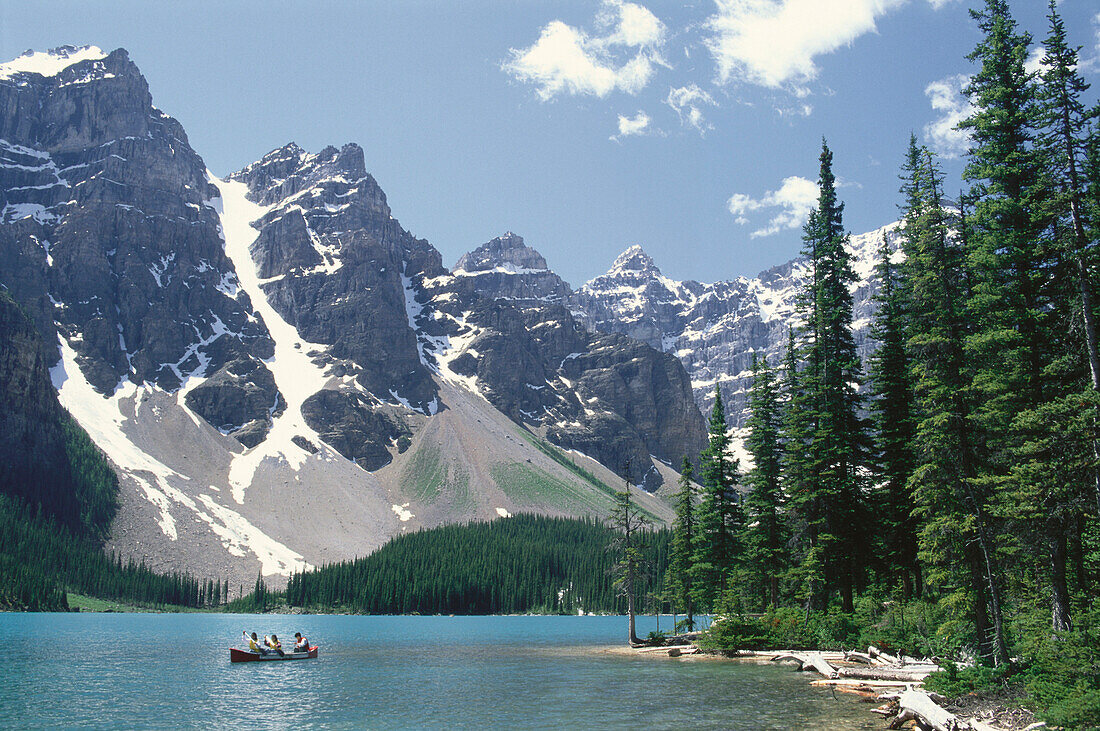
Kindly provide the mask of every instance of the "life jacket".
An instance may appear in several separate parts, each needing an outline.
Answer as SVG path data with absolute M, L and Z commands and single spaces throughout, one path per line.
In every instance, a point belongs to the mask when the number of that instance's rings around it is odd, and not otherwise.
M 248 641 L 250 650 L 256 652 L 260 651 L 261 648 L 255 639 L 249 638 Z

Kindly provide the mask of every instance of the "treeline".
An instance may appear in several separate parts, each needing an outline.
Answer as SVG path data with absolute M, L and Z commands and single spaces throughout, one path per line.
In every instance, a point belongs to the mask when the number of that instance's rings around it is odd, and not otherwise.
M 934 637 L 940 651 L 973 653 L 982 663 L 1011 668 L 1010 657 L 1039 668 L 1048 707 L 1062 707 L 1068 725 L 1100 723 L 1100 677 L 1094 661 L 1100 646 L 1093 607 L 1100 595 L 1100 363 L 1097 339 L 1097 269 L 1100 262 L 1100 106 L 1086 106 L 1076 51 L 1052 2 L 1039 72 L 1026 70 L 1032 39 L 1017 28 L 1004 0 L 989 0 L 972 14 L 984 37 L 969 58 L 979 66 L 966 87 L 974 113 L 960 125 L 971 136 L 964 190 L 950 203 L 936 157 L 912 138 L 901 169 L 900 257 L 883 241 L 877 274 L 882 286 L 873 335 L 880 347 L 863 374 L 852 334 L 852 271 L 831 153 L 824 143 L 820 159 L 819 198 L 804 228 L 804 252 L 810 271 L 782 364 L 755 359 L 747 446 L 754 463 L 743 477 L 730 456 L 720 397 L 710 420 L 710 444 L 700 463 L 702 494 L 697 504 L 690 481 L 682 481 L 669 579 L 680 606 L 722 611 L 799 609 L 806 615 L 854 615 L 860 596 L 936 603 Z M 1063 658 L 1076 655 L 1091 658 L 1074 669 Z
M 121 556 L 108 555 L 94 539 L 75 534 L 52 518 L 16 499 L 0 495 L 0 610 L 65 611 L 69 609 L 66 595 L 68 591 L 132 604 L 199 608 L 220 606 L 228 600 L 228 581 L 200 580 L 186 573 L 160 574 L 131 558 L 124 562 Z
M 613 586 L 612 566 L 617 558 L 606 549 L 613 537 L 611 529 L 596 520 L 520 515 L 491 521 L 446 526 L 400 535 L 369 556 L 291 575 L 285 595 L 290 606 L 371 614 L 455 614 L 625 612 L 626 600 Z M 670 533 L 666 530 L 647 534 L 646 560 L 656 582 L 662 580 L 668 554 Z

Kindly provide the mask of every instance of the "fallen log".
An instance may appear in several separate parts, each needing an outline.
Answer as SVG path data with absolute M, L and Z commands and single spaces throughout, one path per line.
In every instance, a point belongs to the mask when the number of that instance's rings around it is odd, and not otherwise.
M 844 652 L 844 660 L 851 662 L 855 662 L 870 665 L 876 664 L 874 659 L 869 654 L 855 651 Z
M 888 654 L 872 645 L 868 647 L 868 655 L 872 658 L 891 665 L 898 665 L 902 664 L 900 659 L 896 656 Z
M 967 727 L 960 724 L 956 716 L 936 704 L 926 693 L 915 690 L 909 690 L 901 694 L 899 705 L 903 712 L 908 711 L 917 716 L 925 723 L 937 731 L 957 731 Z M 898 727 L 891 724 L 891 728 Z
M 812 681 L 812 685 L 831 686 L 860 686 L 862 685 L 879 688 L 897 688 L 906 689 L 914 685 L 914 681 L 897 681 L 865 679 L 838 678 L 836 679 L 821 679 Z M 894 698 L 898 698 L 898 694 L 894 694 Z
M 686 648 L 680 647 L 673 647 L 668 649 L 668 657 L 678 657 L 699 654 L 699 649 L 695 647 L 690 647 Z
M 912 683 L 923 681 L 933 671 L 926 669 L 912 669 L 905 667 L 864 667 L 846 667 L 838 669 L 836 677 L 860 679 L 865 680 L 883 680 L 904 681 Z
M 638 648 L 637 652 L 641 653 L 664 652 L 670 649 L 675 648 L 684 651 L 696 649 L 694 645 L 686 644 L 688 645 L 671 645 L 647 647 Z
M 833 667 L 823 655 L 819 653 L 797 654 L 799 653 L 789 653 L 772 657 L 772 661 L 794 660 L 798 662 L 800 671 L 804 671 L 812 669 L 816 671 L 825 677 L 831 679 L 837 677 L 837 669 Z
M 900 729 L 906 722 L 918 720 L 918 716 L 911 709 L 902 709 L 892 720 L 888 727 L 890 729 Z
M 838 670 L 834 667 L 820 654 L 815 653 L 808 656 L 806 665 L 807 664 L 826 678 L 833 679 L 838 678 Z

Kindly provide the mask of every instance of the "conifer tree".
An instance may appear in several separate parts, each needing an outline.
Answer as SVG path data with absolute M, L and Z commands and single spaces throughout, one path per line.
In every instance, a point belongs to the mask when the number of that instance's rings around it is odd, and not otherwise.
M 700 456 L 700 475 L 702 479 L 702 499 L 697 511 L 697 529 L 692 581 L 699 604 L 714 609 L 718 600 L 728 588 L 739 552 L 738 539 L 743 522 L 740 501 L 736 488 L 739 478 L 737 461 L 730 453 L 730 439 L 720 392 L 716 386 L 715 401 L 708 424 L 708 444 Z
M 1084 161 L 1088 118 L 1080 97 L 1088 87 L 1079 74 L 1077 49 L 1069 47 L 1062 21 L 1052 1 L 1049 8 L 1050 27 L 1037 96 L 1038 131 L 1035 148 L 1042 185 L 1028 202 L 1035 225 L 1045 226 L 1046 237 L 1039 242 L 1050 245 L 1048 270 L 1039 297 L 1041 342 L 1050 342 L 1034 397 L 1025 402 L 1011 424 L 1022 444 L 1013 445 L 1014 490 L 1010 497 L 1011 515 L 1025 525 L 1024 537 L 1040 556 L 1045 552 L 1053 631 L 1064 632 L 1073 628 L 1067 564 L 1069 535 L 1076 531 L 1090 495 L 1095 492 L 1100 473 L 1091 465 L 1098 451 L 1095 440 L 1080 441 L 1091 431 L 1084 415 L 1097 413 L 1085 405 L 1094 403 L 1100 383 L 1100 363 L 1096 351 L 1096 325 L 1087 253 L 1096 241 L 1089 241 L 1084 182 L 1079 169 Z M 1068 455 L 1062 452 L 1073 443 L 1079 446 Z
M 766 357 L 758 359 L 753 355 L 753 382 L 750 394 L 751 415 L 748 424 L 747 450 L 753 457 L 753 466 L 745 478 L 750 490 L 746 498 L 745 561 L 759 583 L 764 606 L 778 607 L 779 601 L 779 581 L 785 566 L 785 533 L 781 479 L 782 445 L 779 438 L 782 421 L 778 378 L 776 372 L 768 364 Z
M 875 457 L 880 483 L 874 502 L 879 523 L 884 527 L 882 554 L 888 572 L 901 580 L 903 598 L 907 600 L 921 591 L 920 567 L 917 558 L 917 526 L 913 514 L 914 504 L 908 481 L 914 466 L 913 444 L 914 432 L 913 413 L 913 393 L 910 379 L 908 354 L 905 345 L 905 307 L 897 267 L 893 265 L 887 239 L 884 234 L 875 271 L 881 288 L 877 298 L 878 308 L 871 332 L 880 347 L 870 359 L 870 376 L 872 395 L 870 406 L 874 422 L 876 439 Z M 911 139 L 911 146 L 915 148 L 915 139 Z
M 1086 162 L 1090 122 L 1100 114 L 1100 108 L 1087 112 L 1081 97 L 1089 88 L 1079 72 L 1079 49 L 1068 45 L 1064 23 L 1058 12 L 1055 0 L 1050 0 L 1048 19 L 1051 27 L 1045 42 L 1039 96 L 1041 133 L 1039 141 L 1046 175 L 1052 178 L 1054 192 L 1050 214 L 1068 224 L 1061 227 L 1063 241 L 1057 242 L 1075 268 L 1074 276 L 1068 278 L 1075 282 L 1084 332 L 1084 345 L 1092 389 L 1100 392 L 1100 349 L 1094 299 L 1092 265 L 1087 254 L 1096 244 L 1095 220 L 1090 223 L 1087 201 L 1087 180 L 1083 172 Z
M 984 36 L 968 58 L 981 64 L 967 88 L 975 113 L 962 124 L 970 131 L 972 145 L 964 176 L 971 182 L 974 208 L 968 233 L 967 267 L 972 279 L 966 310 L 974 328 L 965 345 L 972 364 L 973 420 L 978 470 L 969 482 L 984 519 L 980 529 L 986 534 L 981 546 L 990 579 L 989 601 L 996 661 L 1007 662 L 1008 653 L 1003 624 L 1004 611 L 997 544 L 1009 536 L 997 524 L 996 513 L 1010 514 L 1019 504 L 1012 473 L 1026 435 L 1013 422 L 1022 413 L 1042 406 L 1049 399 L 1042 369 L 1054 359 L 1053 321 L 1058 313 L 1051 299 L 1052 245 L 1042 237 L 1044 225 L 1037 209 L 1047 191 L 1034 146 L 1036 113 L 1034 79 L 1025 69 L 1031 37 L 1018 29 L 1004 0 L 986 0 L 984 10 L 971 12 Z
M 674 497 L 676 517 L 673 526 L 672 548 L 669 563 L 670 586 L 676 603 L 683 608 L 685 616 L 685 625 L 688 631 L 694 630 L 692 566 L 694 555 L 695 537 L 697 532 L 695 511 L 696 493 L 693 470 L 690 460 L 685 456 L 682 463 L 679 490 Z
M 614 505 L 607 519 L 608 524 L 615 531 L 610 548 L 617 558 L 613 571 L 614 580 L 613 584 L 619 594 L 626 597 L 628 614 L 628 637 L 630 644 L 635 645 L 640 642 L 636 634 L 635 617 L 635 601 L 636 593 L 644 579 L 642 534 L 649 521 L 631 500 L 629 484 L 623 490 L 615 493 Z M 529 585 L 536 586 L 536 582 L 532 580 Z M 533 607 L 538 602 L 532 602 Z
M 809 390 L 806 385 L 813 375 L 807 368 L 799 369 L 800 353 L 793 326 L 789 326 L 783 373 L 784 404 L 782 430 L 782 484 L 789 503 L 788 526 L 791 536 L 791 550 L 788 557 L 790 565 L 789 576 L 794 587 L 796 597 L 801 600 L 807 610 L 825 608 L 825 596 L 823 555 L 818 539 L 822 513 L 820 497 L 812 489 L 814 479 L 812 453 L 812 443 L 817 414 L 809 407 Z
M 838 200 L 831 151 L 823 140 L 820 162 L 818 203 L 803 230 L 804 252 L 811 266 L 810 282 L 800 302 L 807 341 L 804 347 L 805 368 L 799 375 L 799 398 L 804 400 L 808 420 L 794 445 L 801 453 L 794 461 L 801 461 L 791 492 L 792 506 L 800 513 L 807 543 L 800 571 L 807 577 L 823 573 L 826 595 L 834 590 L 840 593 L 843 612 L 853 611 L 853 597 L 861 568 L 858 561 L 867 554 L 863 532 L 857 528 L 863 505 L 859 471 L 866 460 L 865 434 L 859 411 L 860 364 L 851 327 L 853 305 L 849 285 L 855 281 L 842 220 L 843 204 Z M 825 597 L 810 597 L 812 604 L 822 605 Z

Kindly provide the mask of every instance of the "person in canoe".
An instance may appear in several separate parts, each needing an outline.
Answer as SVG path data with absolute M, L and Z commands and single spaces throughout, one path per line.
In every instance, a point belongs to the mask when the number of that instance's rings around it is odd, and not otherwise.
M 281 656 L 285 655 L 280 642 L 275 634 L 271 634 L 270 636 L 265 636 L 265 644 L 269 650 L 274 652 Z
M 307 637 L 302 636 L 300 632 L 296 632 L 294 636 L 295 638 L 294 652 L 308 652 L 310 647 Z
M 250 637 L 247 632 L 241 631 L 248 641 L 249 651 L 264 655 L 268 654 L 269 650 L 259 641 L 256 632 L 252 632 Z

